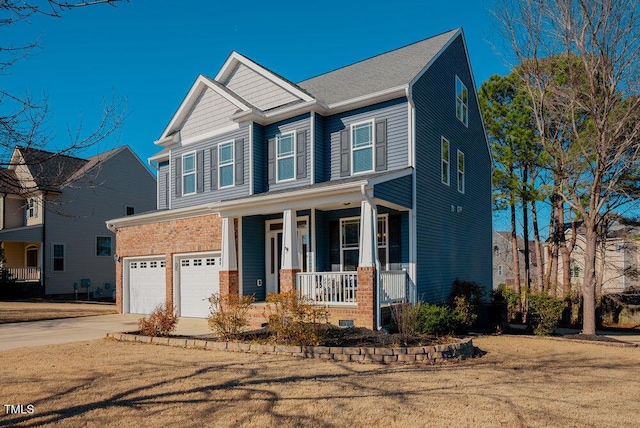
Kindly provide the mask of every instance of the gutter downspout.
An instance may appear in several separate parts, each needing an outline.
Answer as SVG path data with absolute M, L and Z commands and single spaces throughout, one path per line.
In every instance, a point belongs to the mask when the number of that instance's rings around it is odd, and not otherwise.
M 372 190 L 370 186 L 363 184 L 361 186 L 361 192 L 364 197 L 371 206 L 374 212 L 373 225 L 373 232 L 375 241 L 375 264 L 376 272 L 375 276 L 376 306 L 376 329 L 381 331 L 382 327 L 381 322 L 380 297 L 379 282 L 380 274 L 380 263 L 377 248 L 378 221 L 377 206 L 369 192 Z
M 46 212 L 45 205 L 47 198 L 48 192 L 45 191 L 43 195 L 42 202 L 42 209 L 41 207 L 42 215 L 42 240 L 41 257 L 42 263 L 40 277 L 41 275 L 42 293 L 42 297 L 46 297 L 46 274 L 45 276 L 46 268 L 45 270 L 46 264 L 45 250 L 46 248 Z

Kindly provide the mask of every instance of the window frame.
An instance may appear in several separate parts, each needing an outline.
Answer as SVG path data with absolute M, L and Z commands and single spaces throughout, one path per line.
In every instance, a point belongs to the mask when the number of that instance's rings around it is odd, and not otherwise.
M 296 174 L 297 150 L 296 144 L 297 144 L 295 131 L 291 131 L 276 135 L 276 161 L 275 159 L 276 166 L 276 183 L 291 181 L 296 180 Z M 289 178 L 280 179 L 279 176 L 280 167 L 279 166 L 281 160 L 290 159 L 291 157 L 293 160 L 293 169 L 292 176 Z M 289 136 L 290 134 L 292 137 L 292 153 L 285 156 L 281 156 L 279 152 L 280 144 L 279 145 L 280 139 L 284 136 Z
M 98 257 L 112 257 L 113 255 L 113 238 L 112 236 L 104 235 L 98 235 L 96 236 L 95 245 L 95 256 Z M 99 251 L 99 246 L 98 242 L 102 237 L 102 239 L 107 238 L 109 242 L 109 249 L 108 254 L 100 254 Z
M 375 161 L 376 157 L 375 150 L 375 119 L 368 119 L 368 120 L 357 122 L 350 125 L 350 161 L 351 175 L 356 175 L 369 173 L 375 171 Z M 371 148 L 371 169 L 360 171 L 355 171 L 354 168 L 355 164 L 354 159 L 355 152 Z M 363 126 L 364 125 L 369 125 L 371 129 L 371 137 L 369 145 L 354 148 L 355 141 L 354 134 L 356 128 Z
M 218 152 L 217 161 L 218 189 L 229 188 L 235 186 L 235 142 L 232 140 L 222 143 L 218 144 L 217 148 Z M 229 168 L 230 166 L 232 173 L 231 183 L 226 185 L 222 185 L 222 168 Z M 221 157 L 221 152 L 223 147 L 229 146 L 230 144 L 231 150 L 231 159 L 223 161 Z
M 182 168 L 181 172 L 182 176 L 182 196 L 186 196 L 195 194 L 196 192 L 197 177 L 196 176 L 197 170 L 196 161 L 196 151 L 185 153 L 181 155 Z M 193 191 L 188 193 L 184 190 L 186 190 L 185 180 L 192 175 L 193 177 Z M 185 164 L 185 158 L 189 157 L 193 157 L 193 170 L 186 171 Z
M 37 205 L 37 201 L 35 197 L 29 197 L 27 201 L 27 217 L 31 219 L 32 218 L 37 218 L 38 214 Z
M 458 182 L 457 184 L 458 188 L 458 192 L 464 194 L 465 192 L 465 168 L 466 170 L 465 161 L 465 156 L 463 151 L 457 150 L 457 178 Z M 462 169 L 460 169 L 460 160 L 462 156 Z
M 51 246 L 52 251 L 51 254 L 52 265 L 51 266 L 52 272 L 66 272 L 66 243 L 52 243 Z M 55 253 L 56 246 L 62 246 L 62 256 L 56 256 Z M 56 269 L 56 259 L 62 259 L 62 269 Z
M 358 253 L 358 262 L 359 260 L 361 224 L 361 217 L 357 216 L 358 217 L 347 217 L 339 219 L 339 240 L 340 262 L 340 268 L 344 273 L 344 251 L 352 251 L 356 250 Z M 380 266 L 381 270 L 387 270 L 389 263 L 389 214 L 381 214 L 377 215 L 378 227 L 382 221 L 385 229 L 385 241 L 383 245 L 380 244 L 381 236 L 377 236 L 378 252 L 384 249 L 385 257 L 385 264 Z M 357 223 L 358 227 L 358 238 L 357 247 L 349 246 L 345 246 L 344 241 L 343 227 L 344 223 Z M 379 253 L 377 256 L 380 259 Z
M 126 205 L 125 208 L 125 216 L 130 216 L 135 215 L 136 207 L 132 205 Z M 133 212 L 130 214 L 128 213 L 129 209 L 132 209 Z
M 441 182 L 446 185 L 450 187 L 450 151 L 451 145 L 448 139 L 441 137 Z M 444 147 L 446 142 L 447 153 L 446 161 L 444 156 L 445 152 Z M 445 167 L 446 169 L 446 182 L 445 179 Z
M 456 116 L 464 125 L 468 127 L 468 114 L 469 94 L 468 89 L 461 79 L 456 74 L 455 78 L 455 82 Z M 462 109 L 465 112 L 462 115 Z

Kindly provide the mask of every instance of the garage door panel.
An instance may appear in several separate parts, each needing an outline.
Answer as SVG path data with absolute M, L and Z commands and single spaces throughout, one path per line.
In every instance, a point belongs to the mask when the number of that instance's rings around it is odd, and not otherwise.
M 129 283 L 129 312 L 137 314 L 148 314 L 152 312 L 158 304 L 164 304 L 166 300 L 166 265 L 164 259 L 157 259 L 153 260 L 143 260 L 129 261 L 127 264 Z
M 219 275 L 221 260 L 218 255 L 208 254 L 180 258 L 179 266 L 180 272 L 179 272 L 180 315 L 186 317 L 207 318 L 210 313 L 210 303 L 207 299 L 213 294 L 219 292 Z

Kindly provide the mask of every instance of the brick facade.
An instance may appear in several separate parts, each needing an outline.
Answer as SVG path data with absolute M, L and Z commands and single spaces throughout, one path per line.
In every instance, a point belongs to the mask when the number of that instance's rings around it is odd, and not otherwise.
M 237 269 L 232 271 L 219 271 L 219 292 L 221 296 L 233 294 L 239 294 L 239 275 Z
M 151 256 L 165 256 L 166 266 L 166 289 L 167 303 L 173 305 L 173 255 L 178 254 L 196 252 L 221 251 L 221 232 L 222 222 L 220 217 L 216 214 L 142 225 L 124 227 L 116 230 L 116 253 L 120 260 L 116 265 L 116 304 L 118 311 L 122 314 L 123 278 L 123 258 L 128 257 Z

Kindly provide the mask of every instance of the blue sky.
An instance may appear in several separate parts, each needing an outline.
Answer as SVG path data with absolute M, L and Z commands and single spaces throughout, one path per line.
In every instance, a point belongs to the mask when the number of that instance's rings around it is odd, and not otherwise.
M 194 0 L 132 0 L 117 7 L 93 6 L 65 12 L 61 18 L 33 17 L 29 22 L 1 29 L 0 37 L 15 45 L 39 39 L 39 48 L 0 77 L 4 89 L 15 94 L 29 92 L 36 97 L 46 96 L 52 116 L 47 125 L 53 137 L 52 148 L 69 145 L 68 129 L 75 131 L 81 122 L 85 134 L 95 127 L 100 117 L 104 101 L 114 96 L 125 100 L 128 116 L 119 133 L 83 156 L 124 144 L 129 145 L 145 163 L 159 149 L 153 143 L 160 135 L 199 74 L 214 77 L 233 49 L 292 81 L 297 82 L 374 55 L 459 27 L 464 29 L 477 86 L 491 75 L 508 73 L 505 59 L 496 53 L 495 46 L 503 47 L 489 13 L 495 0 L 421 1 L 352 1 L 294 2 L 265 1 L 221 2 Z

